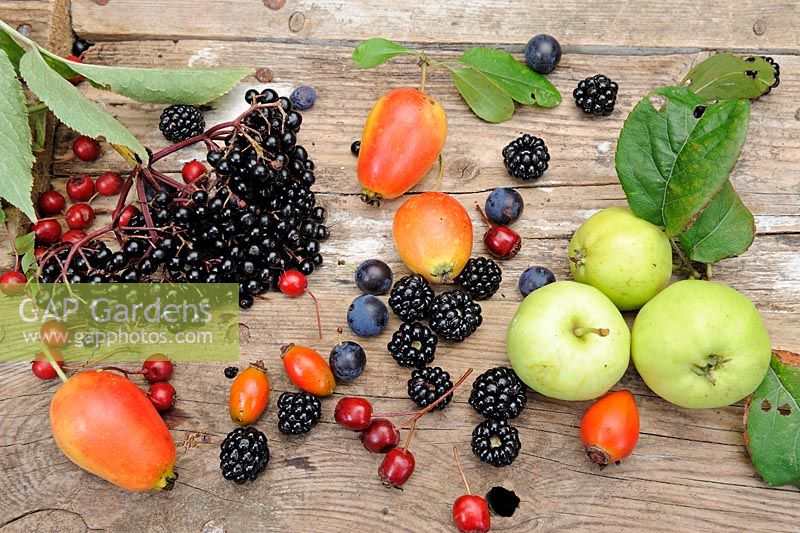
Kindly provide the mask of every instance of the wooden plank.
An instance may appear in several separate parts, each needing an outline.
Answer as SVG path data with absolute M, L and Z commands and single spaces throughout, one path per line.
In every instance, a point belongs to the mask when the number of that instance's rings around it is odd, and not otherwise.
M 255 0 L 224 0 L 215 2 L 140 0 L 74 0 L 72 9 L 75 28 L 79 35 L 97 40 L 202 38 L 223 40 L 318 41 L 353 40 L 367 35 L 444 46 L 483 43 L 512 47 L 518 51 L 536 33 L 553 33 L 568 49 L 605 47 L 666 48 L 747 48 L 789 51 L 800 49 L 800 36 L 795 30 L 800 24 L 800 6 L 792 0 L 753 0 L 719 3 L 674 0 L 667 5 L 656 0 L 639 1 L 634 7 L 621 8 L 619 3 L 600 0 L 572 0 L 530 3 L 524 0 L 483 0 L 476 2 L 429 2 L 406 4 L 376 0 L 324 2 L 301 0 L 278 2 Z M 274 4 L 286 4 L 279 11 L 266 7 Z

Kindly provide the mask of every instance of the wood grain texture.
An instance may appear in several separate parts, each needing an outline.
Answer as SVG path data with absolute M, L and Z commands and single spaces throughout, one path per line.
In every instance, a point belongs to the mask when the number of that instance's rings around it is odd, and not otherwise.
M 515 2 L 441 3 L 436 19 L 430 7 L 416 5 L 413 23 L 397 3 L 361 3 L 373 19 L 358 18 L 348 2 L 305 3 L 289 0 L 283 9 L 271 12 L 260 2 L 144 2 L 74 0 L 73 15 L 78 33 L 110 40 L 94 48 L 87 61 L 103 64 L 199 66 L 225 63 L 270 67 L 275 73 L 274 87 L 285 93 L 303 82 L 316 86 L 320 100 L 305 115 L 300 137 L 317 163 L 319 200 L 330 212 L 331 239 L 322 246 L 326 263 L 310 280 L 320 301 L 325 338 L 318 341 L 311 301 L 271 294 L 242 315 L 242 364 L 263 358 L 272 380 L 273 398 L 266 416 L 255 425 L 270 437 L 271 465 L 256 482 L 240 488 L 220 478 L 217 446 L 233 427 L 225 407 L 229 382 L 221 375 L 226 363 L 178 365 L 174 378 L 179 404 L 165 417 L 179 447 L 179 484 L 171 493 L 127 494 L 78 469 L 57 452 L 45 414 L 56 384 L 36 381 L 25 364 L 0 365 L 0 466 L 0 531 L 111 530 L 196 531 L 218 525 L 229 531 L 452 531 L 449 506 L 463 491 L 449 453 L 456 444 L 474 492 L 483 493 L 497 483 L 517 491 L 524 503 L 513 518 L 494 518 L 494 531 L 619 529 L 793 531 L 800 517 L 796 488 L 768 488 L 753 471 L 742 442 L 743 405 L 697 412 L 672 406 L 653 395 L 631 368 L 617 387 L 634 391 L 642 419 L 642 435 L 634 454 L 620 466 L 600 471 L 590 466 L 579 446 L 578 425 L 588 402 L 559 402 L 530 392 L 527 410 L 513 423 L 520 431 L 524 451 L 511 468 L 497 469 L 480 463 L 469 451 L 470 433 L 480 419 L 467 403 L 468 388 L 459 391 L 447 410 L 425 417 L 413 445 L 418 468 L 403 492 L 384 488 L 376 478 L 380 457 L 367 454 L 355 436 L 332 423 L 333 406 L 342 395 L 364 395 L 381 411 L 403 411 L 413 407 L 404 392 L 409 372 L 397 366 L 384 348 L 398 319 L 378 338 L 360 340 L 370 358 L 364 375 L 323 402 L 323 421 L 308 437 L 286 437 L 277 432 L 275 401 L 280 392 L 293 389 L 282 368 L 278 348 L 289 340 L 313 346 L 325 356 L 340 336 L 349 302 L 357 295 L 348 266 L 373 256 L 387 260 L 398 277 L 406 273 L 391 243 L 391 219 L 399 200 L 377 210 L 360 203 L 350 142 L 358 137 L 370 105 L 391 86 L 418 84 L 417 68 L 403 60 L 368 72 L 351 68 L 349 45 L 329 41 L 405 31 L 406 38 L 447 47 L 462 46 L 461 34 L 483 43 L 511 35 L 518 46 L 541 21 L 507 16 Z M 443 344 L 435 362 L 456 376 L 471 366 L 477 372 L 506 363 L 504 331 L 521 298 L 515 286 L 520 273 L 533 263 L 549 266 L 561 280 L 569 277 L 565 251 L 572 232 L 595 210 L 625 203 L 613 166 L 615 140 L 627 113 L 641 96 L 655 87 L 677 81 L 704 53 L 690 52 L 632 57 L 602 46 L 604 56 L 570 53 L 551 77 L 566 101 L 554 110 L 523 109 L 507 124 L 489 125 L 477 120 L 466 108 L 445 74 L 433 72 L 428 87 L 448 111 L 449 127 L 442 187 L 469 207 L 495 187 L 515 185 L 502 166 L 500 149 L 523 130 L 545 138 L 554 160 L 543 179 L 519 188 L 527 204 L 523 218 L 514 226 L 525 238 L 518 258 L 503 263 L 504 279 L 498 295 L 482 304 L 486 323 L 463 344 Z M 753 105 L 749 138 L 731 180 L 756 217 L 758 235 L 752 248 L 740 257 L 719 263 L 715 277 L 748 295 L 762 313 L 776 347 L 800 348 L 800 176 L 800 88 L 798 55 L 776 56 L 785 74 L 780 88 Z M 590 45 L 799 48 L 794 34 L 758 44 L 736 27 L 756 15 L 773 16 L 760 39 L 772 39 L 772 30 L 792 19 L 794 2 L 736 2 L 737 13 L 678 25 L 667 18 L 659 28 L 642 15 L 636 33 L 624 26 L 635 10 L 614 5 L 615 43 L 576 15 L 574 2 L 564 2 L 566 14 L 541 17 L 573 49 Z M 622 87 L 618 108 L 611 117 L 595 120 L 582 117 L 568 94 L 577 81 L 602 69 Z M 150 148 L 166 145 L 156 128 L 160 107 L 137 104 L 84 86 L 85 93 L 125 123 Z M 53 186 L 60 191 L 70 173 L 125 169 L 122 159 L 109 149 L 92 165 L 74 161 L 69 147 L 75 135 L 63 126 L 57 133 Z M 207 113 L 209 123 L 232 117 L 241 108 L 246 82 Z M 291 12 L 306 12 L 306 25 L 298 35 L 281 33 Z M 225 42 L 213 38 L 253 40 L 254 28 L 272 40 L 314 39 L 314 43 Z M 190 150 L 161 164 L 163 171 L 177 173 L 182 162 L 204 154 Z M 168 15 L 142 22 L 135 17 L 156 4 Z M 476 216 L 475 254 L 483 252 Z M 418 190 L 433 188 L 435 176 L 428 176 Z M 220 20 L 230 21 L 233 33 L 222 34 Z M 640 15 L 655 9 L 655 3 L 642 2 Z M 199 40 L 157 40 L 187 34 Z M 592 18 L 606 9 L 597 3 Z M 714 8 L 701 1 L 696 10 Z M 396 20 L 380 18 L 391 10 Z M 451 28 L 440 20 L 458 20 Z M 153 40 L 125 40 L 143 35 Z
M 800 15 L 800 6 L 792 0 L 740 0 L 725 2 L 699 2 L 692 0 L 644 0 L 628 5 L 602 0 L 566 0 L 555 2 L 531 2 L 523 0 L 482 0 L 478 2 L 437 1 L 406 3 L 375 0 L 343 1 L 288 0 L 280 10 L 269 9 L 263 0 L 224 0 L 215 2 L 140 0 L 74 0 L 72 6 L 75 29 L 79 35 L 94 39 L 108 40 L 157 38 L 168 39 L 204 38 L 229 40 L 314 41 L 350 41 L 363 37 L 380 36 L 392 39 L 446 46 L 487 43 L 520 49 L 536 33 L 549 33 L 557 36 L 570 50 L 601 47 L 668 48 L 760 48 L 772 50 L 792 50 L 800 47 L 800 37 L 796 31 Z

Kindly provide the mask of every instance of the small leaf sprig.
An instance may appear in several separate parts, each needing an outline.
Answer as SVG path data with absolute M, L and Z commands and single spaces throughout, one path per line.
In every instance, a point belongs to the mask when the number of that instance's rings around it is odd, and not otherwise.
M 63 123 L 77 132 L 94 138 L 103 137 L 133 166 L 148 162 L 149 155 L 145 147 L 114 117 L 89 100 L 67 80 L 82 76 L 96 88 L 116 93 L 144 103 L 162 103 L 204 104 L 224 94 L 253 71 L 249 68 L 202 68 L 154 69 L 99 66 L 69 61 L 45 49 L 0 19 L 0 130 L 6 134 L 0 136 L 0 198 L 20 209 L 30 220 L 36 220 L 31 194 L 33 182 L 32 168 L 34 160 L 33 152 L 42 148 L 44 113 L 48 108 Z M 39 101 L 27 107 L 22 80 Z M 37 135 L 33 140 L 28 117 L 33 117 Z
M 353 50 L 353 59 L 356 66 L 363 69 L 373 68 L 397 56 L 408 55 L 416 56 L 422 71 L 421 91 L 425 89 L 428 70 L 435 68 L 446 68 L 450 73 L 455 86 L 471 110 L 479 117 L 488 122 L 497 123 L 509 120 L 514 114 L 515 102 L 522 105 L 537 105 L 543 107 L 555 107 L 561 103 L 561 95 L 549 80 L 518 61 L 509 53 L 487 48 L 470 48 L 455 61 L 438 61 L 431 59 L 424 51 L 411 49 L 383 38 L 372 38 L 361 43 Z

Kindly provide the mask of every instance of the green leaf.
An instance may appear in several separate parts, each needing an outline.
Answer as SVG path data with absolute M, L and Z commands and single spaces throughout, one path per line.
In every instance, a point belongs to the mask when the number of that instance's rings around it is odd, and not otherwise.
M 503 122 L 511 118 L 514 112 L 514 104 L 513 99 L 487 79 L 483 74 L 469 67 L 450 68 L 454 84 L 468 105 L 478 117 L 488 122 L 495 123 Z
M 754 217 L 741 200 L 731 184 L 728 181 L 722 190 L 689 228 L 680 235 L 681 246 L 691 260 L 706 263 L 713 263 L 720 260 L 742 254 L 749 248 L 755 237 Z
M 36 268 L 35 249 L 35 234 L 31 231 L 30 233 L 16 237 L 14 241 L 15 248 L 21 259 L 20 264 L 22 272 L 27 276 Z
M 400 55 L 419 55 L 419 52 L 389 40 L 381 38 L 373 38 L 362 42 L 356 46 L 353 52 L 353 61 L 358 68 L 366 69 L 375 67 L 385 62 L 390 59 Z
M 765 94 L 775 82 L 775 69 L 763 57 L 755 56 L 742 57 L 727 53 L 721 53 L 710 57 L 692 68 L 681 83 L 686 86 L 700 97 L 707 100 L 753 99 Z
M 770 366 L 766 376 L 747 403 L 745 419 L 746 430 L 745 439 L 752 462 L 761 477 L 771 486 L 792 485 L 800 487 L 800 355 L 780 350 L 774 350 Z
M 545 107 L 555 107 L 561 102 L 561 96 L 557 89 L 543 76 L 533 71 L 525 65 L 516 60 L 512 55 L 502 51 L 480 47 L 467 50 L 458 60 L 480 72 L 495 85 L 521 104 L 530 105 L 536 104 Z
M 749 115 L 749 100 L 735 100 L 708 105 L 687 88 L 667 87 L 654 91 L 668 100 L 657 110 L 648 96 L 643 98 L 628 116 L 619 137 L 616 155 L 616 170 L 630 206 L 636 215 L 657 225 L 664 227 L 668 236 L 678 235 L 694 221 L 724 186 L 737 159 L 747 134 Z
M 0 28 L 0 48 L 5 52 L 15 69 L 18 70 L 20 60 L 25 51 L 7 32 Z
M 0 197 L 17 207 L 31 220 L 36 220 L 36 216 L 31 198 L 31 191 L 33 183 L 32 167 L 34 162 L 31 145 L 32 141 L 30 127 L 28 121 L 26 101 L 21 85 L 17 79 L 14 67 L 6 53 L 0 49 Z
M 120 123 L 112 116 L 89 101 L 72 85 L 48 67 L 38 50 L 33 48 L 24 55 L 20 64 L 21 73 L 31 91 L 66 125 L 76 131 L 93 138 L 104 137 L 110 144 L 125 147 L 136 153 L 143 162 L 149 161 L 149 157 L 143 145 Z
M 253 68 L 191 68 L 173 69 L 157 68 L 153 69 L 139 68 L 113 67 L 70 62 L 57 56 L 48 54 L 51 61 L 57 61 L 93 82 L 99 87 L 144 103 L 168 104 L 175 103 L 199 105 L 207 103 L 230 91 L 244 77 L 253 73 Z

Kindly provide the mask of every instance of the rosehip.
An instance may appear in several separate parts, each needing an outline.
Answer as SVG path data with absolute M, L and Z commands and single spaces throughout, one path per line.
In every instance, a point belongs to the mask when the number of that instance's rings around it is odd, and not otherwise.
M 182 169 L 181 173 L 183 181 L 187 184 L 192 183 L 206 173 L 206 168 L 201 162 L 194 160 L 185 164 Z
M 396 447 L 400 436 L 399 432 L 395 425 L 389 420 L 381 418 L 377 418 L 372 420 L 368 427 L 362 432 L 360 438 L 365 448 L 372 453 L 385 453 Z
M 54 215 L 60 213 L 65 206 L 66 200 L 62 194 L 53 190 L 48 190 L 41 194 L 38 201 L 38 205 L 40 212 L 44 215 Z
M 151 383 L 167 381 L 172 375 L 174 366 L 172 362 L 168 359 L 166 355 L 160 353 L 156 353 L 147 358 L 143 363 L 142 368 L 142 375 Z
M 413 454 L 408 450 L 404 448 L 393 448 L 386 453 L 379 467 L 378 474 L 383 484 L 391 487 L 400 488 L 404 485 L 413 473 L 415 466 L 415 460 Z
M 36 242 L 43 244 L 52 244 L 58 240 L 62 233 L 62 229 L 60 225 L 56 220 L 50 219 L 44 219 L 34 224 L 31 228 L 35 235 Z
M 637 443 L 639 435 L 639 417 L 637 408 L 632 394 L 627 389 L 610 393 L 597 400 L 587 411 L 582 419 L 580 428 L 581 438 L 590 459 L 593 463 L 602 468 L 611 463 L 619 464 L 621 460 L 630 455 Z
M 98 193 L 102 196 L 108 197 L 118 195 L 121 191 L 123 184 L 123 180 L 121 176 L 115 172 L 106 172 L 99 176 L 96 181 L 96 188 Z
M 90 227 L 95 217 L 93 208 L 88 204 L 82 203 L 71 205 L 71 207 L 65 212 L 65 218 L 68 226 L 72 229 L 84 229 Z
M 77 174 L 70 177 L 67 182 L 66 189 L 68 195 L 73 201 L 80 202 L 88 201 L 92 197 L 95 192 L 95 185 L 92 179 L 88 175 L 82 174 Z
M 346 397 L 339 400 L 334 411 L 334 417 L 337 423 L 347 429 L 354 431 L 361 431 L 366 429 L 370 424 L 373 410 L 369 401 L 363 398 L 351 397 Z
M 476 203 L 476 207 L 485 223 L 490 227 L 484 235 L 483 240 L 488 251 L 495 257 L 499 259 L 511 259 L 518 253 L 521 247 L 522 243 L 521 237 L 517 232 L 506 226 L 496 225 L 492 225 L 480 207 Z
M 86 136 L 79 136 L 73 143 L 73 151 L 76 156 L 83 161 L 91 162 L 96 160 L 99 158 L 101 150 L 100 144 L 95 140 Z
M 281 355 L 286 372 L 291 381 L 299 388 L 316 396 L 329 396 L 335 390 L 336 384 L 332 371 L 323 357 L 311 348 L 291 344 L 283 348 Z
M 139 209 L 133 205 L 128 205 L 123 208 L 118 221 L 120 226 L 126 227 L 129 226 L 130 221 L 133 216 L 140 213 Z
M 76 244 L 85 238 L 87 234 L 83 230 L 75 229 L 71 229 L 64 233 L 61 237 L 61 242 L 65 243 L 69 243 Z
M 255 422 L 263 412 L 268 402 L 270 390 L 269 380 L 266 371 L 261 362 L 257 362 L 239 373 L 234 380 L 231 386 L 229 401 L 229 410 L 232 420 L 242 426 Z
M 173 408 L 176 394 L 173 386 L 166 382 L 156 382 L 151 385 L 148 392 L 148 397 L 155 408 L 160 412 L 166 411 Z
M 50 380 L 56 378 L 58 374 L 51 364 L 49 360 L 45 354 L 40 352 L 36 355 L 35 359 L 32 363 L 32 371 L 35 376 L 43 380 Z M 63 367 L 63 359 L 57 350 L 51 349 L 50 351 L 52 355 L 59 367 Z

